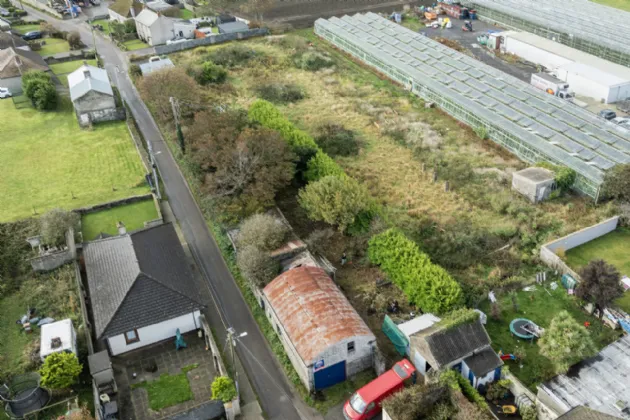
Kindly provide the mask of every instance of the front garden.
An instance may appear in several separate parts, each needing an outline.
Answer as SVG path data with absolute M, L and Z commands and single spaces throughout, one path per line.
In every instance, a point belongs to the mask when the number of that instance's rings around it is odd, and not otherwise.
M 158 218 L 158 213 L 154 201 L 150 199 L 108 209 L 86 214 L 82 216 L 81 225 L 84 241 L 89 241 L 93 240 L 102 233 L 113 235 L 118 235 L 117 222 L 123 222 L 128 232 L 144 228 L 144 223 Z

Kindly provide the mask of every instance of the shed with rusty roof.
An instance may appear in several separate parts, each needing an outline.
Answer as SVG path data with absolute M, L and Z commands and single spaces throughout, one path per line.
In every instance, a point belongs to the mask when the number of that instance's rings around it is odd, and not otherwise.
M 375 336 L 336 285 L 322 268 L 309 266 L 300 266 L 285 272 L 268 284 L 263 290 L 261 304 L 280 338 L 292 362 L 302 381 L 309 390 L 319 390 L 343 381 L 348 377 L 371 367 L 376 346 Z

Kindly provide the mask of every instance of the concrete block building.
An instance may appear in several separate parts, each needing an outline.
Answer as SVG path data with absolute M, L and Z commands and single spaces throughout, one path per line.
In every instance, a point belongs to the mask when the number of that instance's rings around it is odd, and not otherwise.
M 281 340 L 286 351 L 301 380 L 309 391 L 323 389 L 343 381 L 348 377 L 372 367 L 376 343 L 375 337 L 368 327 L 325 271 L 319 267 L 301 266 L 285 272 L 272 281 L 264 288 L 260 297 L 260 303 Z
M 115 96 L 106 71 L 94 66 L 84 64 L 76 70 L 68 75 L 68 83 L 71 97 L 80 125 L 85 126 L 92 123 L 116 120 L 124 118 L 124 109 L 117 109 Z
M 517 172 L 513 173 L 512 184 L 512 188 L 527 197 L 531 202 L 536 203 L 540 202 L 548 198 L 551 193 L 555 188 L 555 177 L 552 171 L 538 167 L 530 167 Z

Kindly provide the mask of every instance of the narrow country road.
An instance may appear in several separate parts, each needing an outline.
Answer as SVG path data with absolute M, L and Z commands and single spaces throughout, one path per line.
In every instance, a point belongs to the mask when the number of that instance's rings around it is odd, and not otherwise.
M 225 342 L 225 324 L 235 329 L 237 334 L 247 332 L 247 336 L 239 339 L 236 348 L 237 354 L 259 399 L 267 418 L 292 420 L 318 417 L 294 393 L 251 313 L 222 257 L 221 253 L 205 222 L 204 218 L 156 124 L 128 76 L 126 59 L 123 53 L 111 43 L 97 35 L 95 39 L 97 49 L 104 62 L 111 79 L 118 88 L 122 97 L 127 103 L 145 139 L 152 144 L 157 164 L 170 205 L 191 251 L 195 257 L 201 271 L 209 284 L 214 302 L 204 302 L 211 306 L 215 306 L 224 321 L 213 319 L 211 321 L 220 341 Z M 60 21 L 26 6 L 30 17 L 48 20 L 62 30 L 80 32 L 83 43 L 89 46 L 93 45 L 93 36 L 87 24 L 77 19 Z

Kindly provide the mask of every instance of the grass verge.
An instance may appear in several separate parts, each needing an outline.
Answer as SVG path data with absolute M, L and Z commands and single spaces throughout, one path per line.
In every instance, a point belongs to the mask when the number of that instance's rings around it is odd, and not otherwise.
M 150 192 L 144 178 L 144 169 L 124 122 L 105 123 L 97 125 L 91 130 L 80 130 L 70 104 L 64 102 L 57 111 L 43 112 L 32 109 L 16 109 L 11 101 L 0 101 L 0 114 L 3 122 L 0 126 L 0 165 L 3 175 L 0 179 L 0 190 L 3 196 L 0 208 L 0 222 L 11 221 L 28 217 L 35 213 L 40 214 L 57 207 L 72 209 Z
M 144 381 L 136 384 L 132 384 L 131 389 L 142 388 L 146 389 L 148 396 L 149 406 L 152 410 L 159 411 L 165 408 L 185 402 L 194 398 L 187 375 L 188 372 L 198 367 L 198 363 L 182 367 L 182 373 L 175 375 L 170 375 L 166 373 L 160 375 L 159 379 L 152 381 Z
M 146 200 L 84 215 L 82 218 L 82 223 L 83 241 L 90 241 L 94 239 L 102 232 L 112 235 L 117 235 L 117 222 L 122 221 L 125 225 L 128 232 L 143 228 L 144 222 L 156 219 L 158 215 L 154 200 Z

